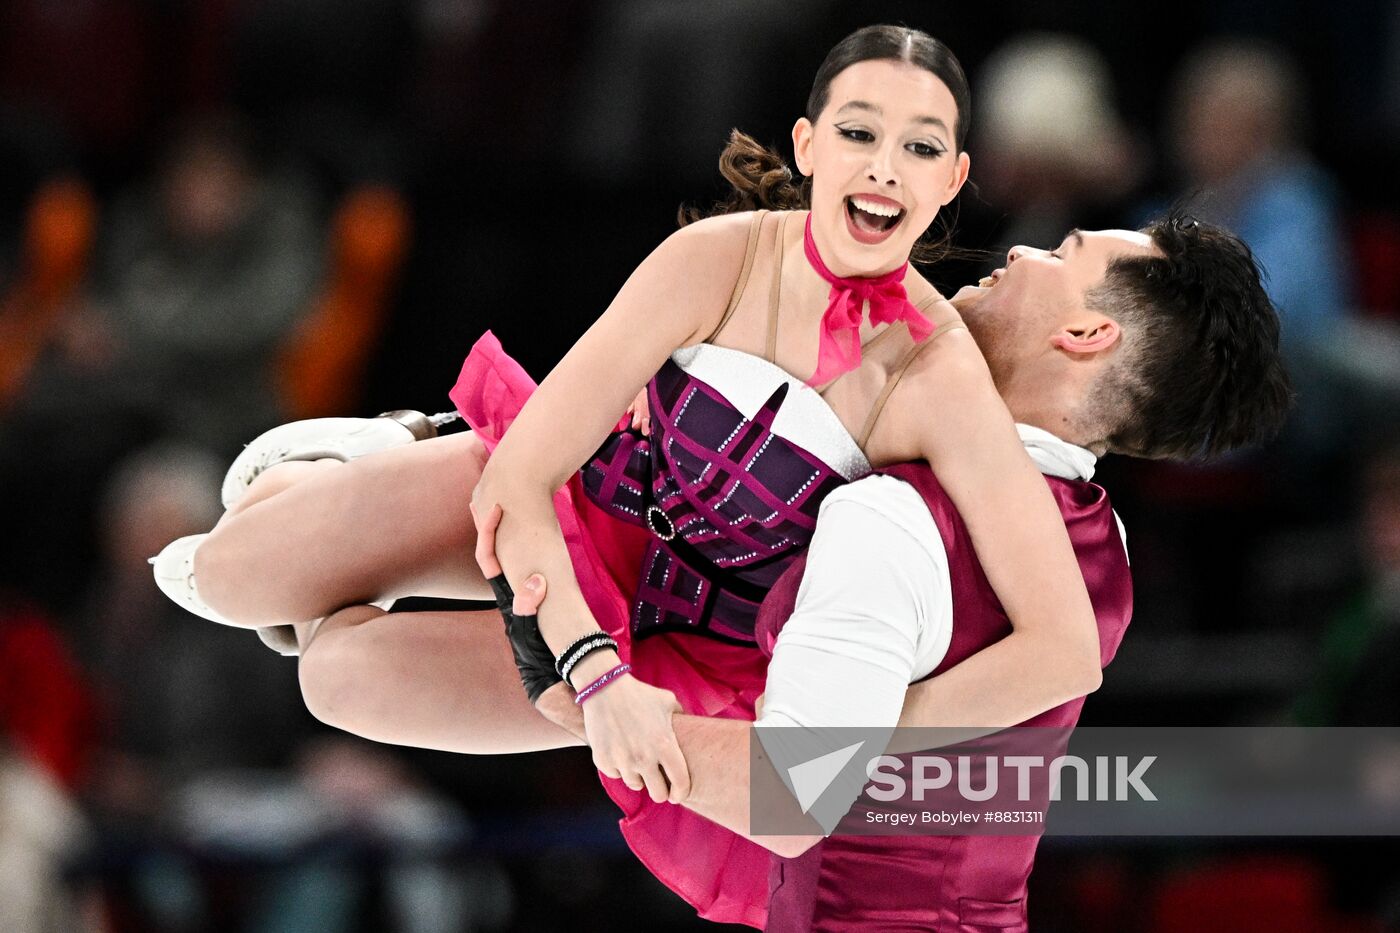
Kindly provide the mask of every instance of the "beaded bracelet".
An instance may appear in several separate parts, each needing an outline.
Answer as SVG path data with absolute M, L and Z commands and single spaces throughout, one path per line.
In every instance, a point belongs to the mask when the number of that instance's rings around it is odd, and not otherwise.
M 556 663 L 556 671 L 573 651 L 585 643 L 601 637 L 611 637 L 605 632 L 600 629 L 588 633 L 576 639 L 571 643 L 557 656 Z
M 618 652 L 618 646 L 615 640 L 605 637 L 595 639 L 583 645 L 577 650 L 560 666 L 558 671 L 565 682 L 572 686 L 571 675 L 572 671 L 589 656 L 598 651 L 607 650 Z
M 630 672 L 631 666 L 627 663 L 622 663 L 606 672 L 579 692 L 575 699 L 576 705 L 580 705 L 592 696 L 624 674 Z
M 555 660 L 555 669 L 562 679 L 567 680 L 569 670 L 581 660 L 585 653 L 589 653 L 593 650 L 595 645 L 600 643 L 612 647 L 615 651 L 618 645 L 613 638 L 603 631 L 599 630 L 578 638 L 559 654 Z

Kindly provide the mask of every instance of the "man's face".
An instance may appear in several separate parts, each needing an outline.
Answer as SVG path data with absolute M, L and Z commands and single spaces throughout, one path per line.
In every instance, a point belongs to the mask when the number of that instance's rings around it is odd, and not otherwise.
M 1148 234 L 1124 230 L 1090 231 L 1073 230 L 1052 252 L 1018 245 L 1009 251 L 1006 265 L 982 280 L 980 285 L 963 287 L 952 299 L 994 369 L 998 360 L 1009 362 L 1027 359 L 1052 349 L 1054 335 L 1082 325 L 1092 314 L 1086 303 L 1086 293 L 1102 283 L 1110 262 L 1125 256 L 1159 254 Z

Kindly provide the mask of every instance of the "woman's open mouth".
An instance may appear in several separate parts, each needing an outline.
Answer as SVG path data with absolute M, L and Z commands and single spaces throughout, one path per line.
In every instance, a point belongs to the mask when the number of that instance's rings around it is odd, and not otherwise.
M 904 208 L 889 199 L 862 195 L 853 195 L 845 198 L 845 208 L 848 229 L 857 241 L 866 244 L 878 244 L 887 239 L 902 221 L 906 212 Z

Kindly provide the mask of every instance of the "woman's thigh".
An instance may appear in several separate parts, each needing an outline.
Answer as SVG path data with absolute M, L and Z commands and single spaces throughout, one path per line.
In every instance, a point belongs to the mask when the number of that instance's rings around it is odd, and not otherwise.
M 482 443 L 471 433 L 460 433 L 381 451 L 345 464 L 316 464 L 299 473 L 295 482 L 223 519 L 196 553 L 195 570 L 201 597 L 214 609 L 238 624 L 259 625 L 304 621 L 324 616 L 341 608 L 387 597 L 424 596 L 488 600 L 491 594 L 473 558 L 476 538 L 469 502 L 487 455 Z
M 385 613 L 372 607 L 355 606 L 328 617 L 304 645 L 298 673 L 307 707 L 324 722 L 376 741 L 466 753 L 493 754 L 534 751 L 582 744 L 577 738 L 541 716 L 525 697 L 499 613 L 493 611 Z

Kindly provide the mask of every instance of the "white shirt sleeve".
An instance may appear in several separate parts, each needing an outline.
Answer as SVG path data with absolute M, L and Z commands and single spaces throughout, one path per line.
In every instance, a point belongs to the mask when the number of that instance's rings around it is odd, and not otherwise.
M 908 684 L 933 670 L 945 654 L 951 635 L 952 610 L 947 558 L 942 539 L 924 501 L 910 485 L 891 477 L 876 475 L 851 483 L 830 494 L 822 506 L 793 614 L 780 633 L 768 673 L 764 709 L 759 725 L 818 727 L 877 727 L 897 724 Z

